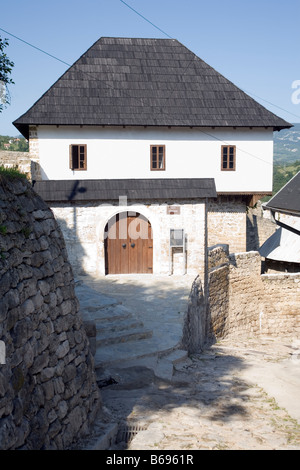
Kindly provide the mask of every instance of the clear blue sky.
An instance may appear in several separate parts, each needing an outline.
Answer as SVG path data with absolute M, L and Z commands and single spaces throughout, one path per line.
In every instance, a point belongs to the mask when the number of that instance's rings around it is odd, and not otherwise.
M 299 0 L 149 0 L 124 0 L 133 8 L 172 37 L 177 39 L 214 68 L 273 112 L 292 123 L 300 121 L 300 105 L 292 103 L 292 83 L 300 78 L 300 4 Z M 1 4 L 0 27 L 70 64 L 77 60 L 99 37 L 135 37 L 164 38 L 164 34 L 133 12 L 119 0 L 53 0 L 49 1 L 35 0 L 12 0 Z M 11 105 L 0 114 L 0 134 L 11 135 L 19 134 L 11 123 L 27 110 L 66 70 L 67 66 L 0 31 L 1 36 L 10 39 L 6 53 L 15 64 L 12 75 L 15 85 L 10 86 Z M 276 105 L 283 109 L 278 109 L 269 103 Z M 269 102 L 261 101 L 259 97 Z

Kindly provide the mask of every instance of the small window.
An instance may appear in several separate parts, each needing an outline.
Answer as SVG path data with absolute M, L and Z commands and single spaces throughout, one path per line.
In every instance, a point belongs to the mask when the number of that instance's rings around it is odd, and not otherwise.
M 70 167 L 74 172 L 74 170 L 78 171 L 82 170 L 83 171 L 87 169 L 87 145 L 70 145 Z
M 236 167 L 236 146 L 222 146 L 221 165 L 221 170 L 228 171 L 235 171 Z
M 165 170 L 165 146 L 151 146 L 151 157 L 150 166 L 152 171 L 161 171 Z

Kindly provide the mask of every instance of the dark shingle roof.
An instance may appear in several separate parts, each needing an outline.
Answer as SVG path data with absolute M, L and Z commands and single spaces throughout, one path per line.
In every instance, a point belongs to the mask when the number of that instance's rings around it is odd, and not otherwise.
M 65 73 L 24 115 L 17 119 L 14 124 L 21 133 L 28 137 L 28 125 L 92 125 L 165 126 L 204 126 L 271 127 L 278 129 L 292 127 L 289 123 L 273 114 L 251 98 L 176 40 L 168 39 L 147 39 L 101 38 L 89 49 Z
M 213 198 L 217 197 L 216 189 L 214 179 L 208 178 L 200 179 L 135 179 L 89 180 L 51 180 L 37 181 L 34 186 L 34 190 L 47 202 L 62 201 L 115 200 L 119 200 L 119 197 L 126 196 L 130 201 L 139 200 L 159 200 L 190 199 Z
M 267 203 L 262 206 L 267 209 L 290 214 L 300 216 L 300 172 L 298 172 L 288 183 L 267 202 Z

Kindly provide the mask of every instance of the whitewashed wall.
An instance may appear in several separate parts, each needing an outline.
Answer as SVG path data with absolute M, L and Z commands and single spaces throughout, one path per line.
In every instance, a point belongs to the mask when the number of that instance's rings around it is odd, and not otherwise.
M 127 211 L 140 213 L 150 221 L 153 233 L 153 274 L 169 275 L 170 269 L 174 275 L 183 275 L 186 269 L 186 274 L 203 275 L 204 269 L 205 223 L 205 202 L 193 204 L 186 201 L 174 202 L 174 205 L 180 206 L 180 215 L 168 215 L 167 210 L 167 204 L 162 202 L 154 204 L 139 204 L 120 207 L 112 203 L 101 204 L 97 203 L 77 204 L 72 207 L 68 204 L 60 203 L 51 207 L 57 220 L 61 227 L 67 247 L 70 261 L 76 273 L 82 270 L 92 276 L 105 275 L 105 256 L 104 233 L 105 227 L 109 220 L 118 213 Z M 172 253 L 171 267 L 169 261 L 169 245 L 170 229 L 184 229 L 187 241 L 186 268 L 184 265 L 183 250 Z
M 37 130 L 39 154 L 39 160 L 41 168 L 42 179 L 102 179 L 125 178 L 215 178 L 217 192 L 272 192 L 273 156 L 273 129 L 226 129 L 220 130 L 208 128 L 198 129 L 120 128 L 39 126 Z M 69 167 L 69 144 L 87 144 L 88 159 L 87 166 L 87 171 L 72 171 Z M 150 171 L 150 147 L 152 145 L 166 145 L 166 171 Z M 221 171 L 221 145 L 237 145 L 236 159 L 236 171 Z

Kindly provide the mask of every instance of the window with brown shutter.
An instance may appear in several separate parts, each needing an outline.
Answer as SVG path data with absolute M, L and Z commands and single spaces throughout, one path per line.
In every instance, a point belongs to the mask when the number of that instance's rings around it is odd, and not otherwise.
M 235 171 L 236 169 L 236 146 L 222 146 L 221 163 L 221 170 L 224 171 Z
M 163 145 L 161 146 L 151 146 L 150 151 L 151 155 L 150 156 L 150 167 L 151 171 L 164 171 L 166 168 L 166 153 L 165 146 Z
M 87 170 L 87 145 L 85 144 L 82 144 L 78 145 L 70 145 L 70 169 L 74 171 L 82 171 Z

